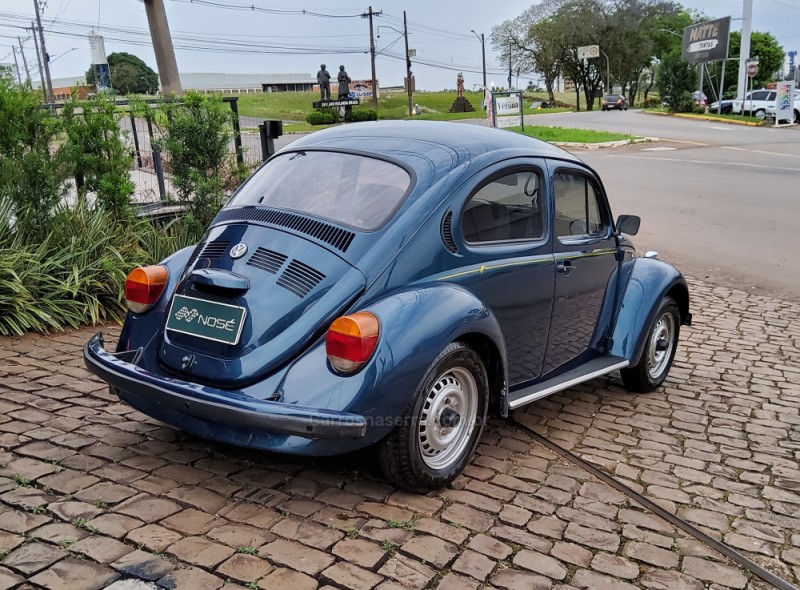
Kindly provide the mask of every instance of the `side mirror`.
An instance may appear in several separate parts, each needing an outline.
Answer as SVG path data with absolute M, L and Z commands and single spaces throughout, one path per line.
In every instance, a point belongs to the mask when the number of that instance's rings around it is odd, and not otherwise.
M 616 228 L 619 233 L 624 233 L 630 235 L 636 235 L 640 229 L 641 217 L 634 215 L 627 215 L 623 214 L 618 217 L 616 224 Z

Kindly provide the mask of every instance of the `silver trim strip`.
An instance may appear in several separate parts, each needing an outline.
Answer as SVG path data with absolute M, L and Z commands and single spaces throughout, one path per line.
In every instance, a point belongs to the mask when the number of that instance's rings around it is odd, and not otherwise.
M 612 372 L 614 370 L 627 367 L 631 362 L 627 360 L 623 361 L 592 372 L 532 393 L 524 397 L 509 403 L 510 410 L 521 406 L 560 391 L 567 389 L 572 386 Z

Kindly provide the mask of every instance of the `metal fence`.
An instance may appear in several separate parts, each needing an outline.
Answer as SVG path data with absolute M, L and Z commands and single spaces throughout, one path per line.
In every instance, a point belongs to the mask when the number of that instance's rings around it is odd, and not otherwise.
M 135 116 L 127 107 L 130 103 L 126 100 L 117 100 L 117 106 L 124 112 L 119 122 L 123 140 L 130 149 L 133 156 L 131 167 L 131 178 L 135 186 L 134 194 L 131 200 L 144 210 L 151 209 L 157 204 L 169 200 L 174 193 L 170 175 L 168 158 L 159 149 L 160 129 L 152 123 L 155 115 Z M 273 144 L 266 142 L 262 122 L 251 117 L 240 117 L 238 110 L 238 96 L 222 98 L 232 111 L 229 150 L 239 164 L 243 164 L 253 168 L 267 158 Z M 63 107 L 63 103 L 46 105 L 57 113 Z M 158 104 L 157 100 L 143 100 L 149 109 Z

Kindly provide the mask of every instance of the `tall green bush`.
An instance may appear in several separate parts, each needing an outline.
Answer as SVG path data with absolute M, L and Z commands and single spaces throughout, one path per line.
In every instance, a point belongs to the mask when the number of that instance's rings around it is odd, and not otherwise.
M 16 222 L 15 229 L 29 241 L 39 241 L 47 235 L 55 208 L 66 192 L 64 181 L 68 174 L 63 148 L 59 147 L 56 139 L 61 127 L 61 122 L 42 107 L 40 93 L 34 91 L 28 86 L 13 86 L 6 80 L 0 78 L 0 200 L 9 199 Z
M 122 113 L 112 99 L 98 96 L 87 101 L 70 100 L 65 103 L 62 116 L 66 139 L 63 145 L 63 151 L 74 176 L 79 198 L 84 199 L 88 191 L 96 195 L 98 204 L 119 219 L 131 217 L 130 199 L 135 187 L 129 176 L 133 155 L 123 140 L 119 123 Z
M 658 67 L 656 81 L 660 93 L 671 112 L 690 112 L 693 108 L 692 93 L 695 82 L 693 67 L 683 59 L 679 53 L 668 53 L 663 58 Z
M 189 222 L 204 228 L 214 217 L 224 202 L 226 178 L 236 170 L 230 152 L 232 111 L 218 96 L 207 96 L 189 91 L 183 98 L 166 100 L 161 103 L 161 108 L 165 116 L 158 122 L 163 135 L 162 143 L 163 149 L 168 154 L 169 170 L 172 176 L 172 184 L 177 190 L 179 198 L 189 203 Z

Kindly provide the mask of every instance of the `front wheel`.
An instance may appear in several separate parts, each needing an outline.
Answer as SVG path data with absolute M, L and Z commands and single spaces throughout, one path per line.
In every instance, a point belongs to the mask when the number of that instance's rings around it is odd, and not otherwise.
M 643 353 L 637 365 L 624 369 L 620 371 L 624 386 L 630 391 L 646 393 L 654 390 L 660 386 L 666 378 L 673 361 L 676 351 L 680 328 L 680 313 L 677 305 L 672 297 L 666 296 L 660 302 L 652 324 L 649 329 Z
M 754 114 L 755 117 L 760 120 L 764 120 L 766 116 L 766 111 L 763 109 L 757 109 Z
M 481 357 L 464 343 L 454 341 L 446 347 L 432 363 L 419 385 L 400 423 L 380 444 L 378 451 L 379 461 L 386 478 L 397 486 L 413 492 L 423 493 L 443 487 L 458 475 L 466 466 L 478 442 L 486 416 L 488 404 L 488 380 L 486 370 Z

